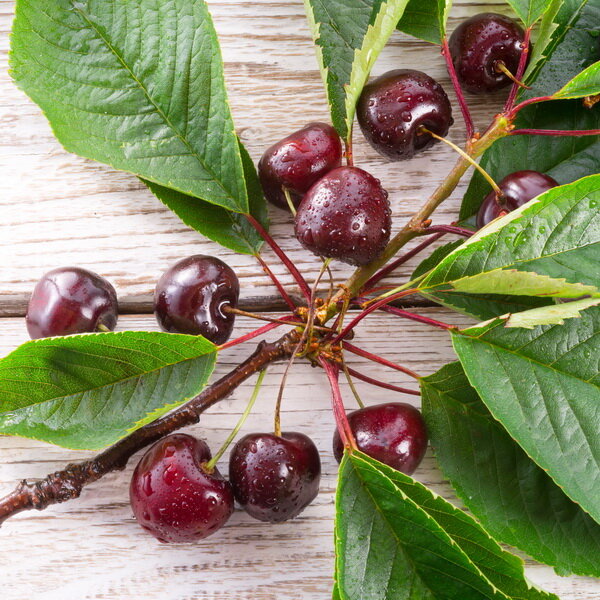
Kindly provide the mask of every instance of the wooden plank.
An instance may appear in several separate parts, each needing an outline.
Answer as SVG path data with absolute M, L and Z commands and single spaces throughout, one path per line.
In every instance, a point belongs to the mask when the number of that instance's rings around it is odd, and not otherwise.
M 320 450 L 323 463 L 323 481 L 318 499 L 296 520 L 278 525 L 259 524 L 237 509 L 229 524 L 215 536 L 195 545 L 162 546 L 142 531 L 133 520 L 127 498 L 127 487 L 135 461 L 123 472 L 110 475 L 86 489 L 80 499 L 39 512 L 23 513 L 7 523 L 0 532 L 0 571 L 3 583 L 2 596 L 5 600 L 131 599 L 274 600 L 321 600 L 327 597 L 331 586 L 333 498 L 337 467 L 330 450 L 333 422 L 329 406 L 328 386 L 321 371 L 299 363 L 291 373 L 284 401 L 283 428 L 310 433 Z M 362 325 L 357 338 L 368 349 L 426 375 L 454 357 L 446 333 L 426 326 L 375 314 Z M 39 477 L 89 455 L 19 438 L 0 437 L 0 494 L 12 487 L 22 477 Z M 204 416 L 200 424 L 188 430 L 207 439 L 212 448 L 217 448 L 235 422 L 252 388 L 251 381 Z M 600 582 L 582 578 L 558 578 L 549 568 L 528 563 L 527 574 L 532 580 L 566 600 L 600 600 Z M 244 431 L 270 430 L 275 399 L 284 365 L 272 366 L 260 397 Z M 1 319 L 0 356 L 27 339 L 22 319 Z M 453 497 L 429 453 L 417 473 L 419 479 L 447 498 Z M 404 374 L 357 359 L 353 365 L 371 375 L 399 385 L 414 385 Z M 418 398 L 396 394 L 357 383 L 365 402 L 370 404 L 394 399 L 418 403 Z M 120 329 L 156 330 L 155 320 L 148 316 L 124 316 L 120 322 Z M 225 352 L 217 370 L 221 375 L 250 351 L 252 344 Z M 449 314 L 441 309 L 426 309 L 423 314 L 442 320 Z M 241 319 L 236 329 L 240 335 L 253 325 Z M 352 397 L 344 385 L 348 407 L 352 407 Z M 463 318 L 457 324 L 467 324 Z
M 148 312 L 153 285 L 161 272 L 177 259 L 195 253 L 216 254 L 234 266 L 242 281 L 243 295 L 249 297 L 272 295 L 274 290 L 252 257 L 239 256 L 208 241 L 186 227 L 131 176 L 66 153 L 55 140 L 41 111 L 16 88 L 7 74 L 8 36 L 13 12 L 13 0 L 0 0 L 0 174 L 0 213 L 3 219 L 0 240 L 0 315 L 22 315 L 33 284 L 46 270 L 71 263 L 93 269 L 109 278 L 117 288 L 124 310 Z M 230 96 L 238 130 L 254 159 L 258 159 L 267 146 L 311 120 L 328 120 L 326 102 L 301 1 L 263 0 L 259 3 L 218 0 L 210 2 L 223 48 Z M 399 163 L 386 162 L 369 147 L 357 131 L 355 152 L 357 164 L 379 177 L 390 192 L 397 230 L 448 172 L 455 158 L 451 149 L 439 146 L 410 161 Z M 397 33 L 378 61 L 374 75 L 395 68 L 418 67 L 440 80 L 448 92 L 451 88 L 441 57 L 434 47 Z M 290 216 L 280 210 L 272 209 L 272 233 L 308 278 L 317 274 L 315 257 L 302 250 L 293 236 Z M 483 126 L 499 108 L 502 95 L 472 98 L 475 120 Z M 461 1 L 455 3 L 451 27 L 460 19 L 486 9 L 507 9 L 502 4 Z M 436 215 L 436 223 L 450 223 L 456 216 L 461 190 Z M 458 108 L 450 138 L 459 143 L 465 135 Z M 418 259 L 399 269 L 397 280 L 410 274 Z M 334 271 L 340 281 L 351 271 L 349 266 L 338 265 Z M 289 280 L 281 265 L 274 264 L 274 272 Z M 274 256 L 266 251 L 267 260 L 274 263 Z

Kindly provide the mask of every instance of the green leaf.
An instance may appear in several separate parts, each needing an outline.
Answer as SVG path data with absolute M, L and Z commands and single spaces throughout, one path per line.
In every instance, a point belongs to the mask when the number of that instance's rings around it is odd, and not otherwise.
M 559 569 L 562 574 L 576 574 L 584 576 L 600 577 L 600 526 L 575 503 L 571 501 L 544 471 L 536 465 L 491 415 L 469 382 L 460 363 L 456 362 L 445 366 L 436 373 L 421 379 L 423 412 L 437 460 L 459 497 L 490 534 L 502 542 L 520 549 L 539 561 Z
M 177 214 L 184 223 L 212 240 L 236 252 L 246 254 L 256 254 L 260 251 L 263 241 L 261 237 L 249 223 L 244 214 L 233 212 L 190 196 L 165 187 L 142 180 L 160 201 Z M 254 165 L 246 150 L 240 142 L 240 149 L 244 166 L 251 214 L 268 230 L 268 215 L 266 203 Z
M 356 104 L 364 85 L 377 58 L 399 21 L 408 0 L 304 0 L 307 14 L 315 42 L 318 59 L 330 107 L 332 122 L 341 137 L 347 140 L 352 130 Z
M 579 0 L 565 0 L 554 23 L 547 25 L 549 40 L 541 51 L 544 42 L 536 41 L 529 68 L 531 72 L 525 79 L 533 88 L 521 94 L 520 99 L 552 95 L 583 69 L 598 59 L 598 39 L 597 24 L 600 20 L 600 1 L 588 0 L 587 4 Z M 497 182 L 510 173 L 523 169 L 523 156 L 527 156 L 527 168 L 549 174 L 561 184 L 570 183 L 588 175 L 597 173 L 600 160 L 600 138 L 593 136 L 572 137 L 519 135 L 507 137 L 497 141 L 483 154 L 480 164 Z M 600 128 L 600 110 L 585 108 L 580 100 L 570 101 L 563 100 L 528 106 L 520 112 L 515 123 L 516 128 L 572 130 Z M 460 219 L 468 219 L 474 215 L 491 188 L 482 176 L 476 171 L 461 204 Z M 538 50 L 543 53 L 536 57 Z
M 522 560 L 506 552 L 469 516 L 409 477 L 358 453 L 345 456 L 341 464 L 336 502 L 337 578 L 340 596 L 345 600 L 361 600 L 411 598 L 422 600 L 531 599 L 556 598 L 530 586 L 524 577 Z
M 206 5 L 204 1 L 168 0 L 157 2 L 150 0 L 18 0 L 12 35 L 11 69 L 15 82 L 44 110 L 56 136 L 67 150 L 135 174 L 150 181 L 234 211 L 248 212 L 248 204 L 241 157 L 227 99 L 219 43 Z
M 557 92 L 552 96 L 557 99 L 573 99 L 596 95 L 600 93 L 600 61 L 588 67 L 571 80 Z
M 452 332 L 453 345 L 470 382 L 492 414 L 525 451 L 563 490 L 566 495 L 578 504 L 598 522 L 600 518 L 600 437 L 597 432 L 600 419 L 600 377 L 598 373 L 598 335 L 600 331 L 600 309 L 595 307 L 582 312 L 580 317 L 569 319 L 562 325 L 538 326 L 532 329 L 506 329 L 502 318 L 461 332 Z
M 436 44 L 441 44 L 442 39 L 445 34 L 448 15 L 452 5 L 452 0 L 409 0 L 403 15 L 398 25 L 398 29 L 420 39 Z
M 549 8 L 547 0 L 507 0 L 508 4 L 513 8 L 515 12 L 526 27 L 532 26 Z
M 25 343 L 0 361 L 0 432 L 44 441 L 65 447 L 80 449 L 98 449 L 111 444 L 199 393 L 211 375 L 216 359 L 217 347 L 203 337 L 152 332 L 127 331 L 35 340 Z
M 454 290 L 469 293 L 497 293 L 513 295 L 552 296 L 576 298 L 588 294 L 599 294 L 600 272 L 598 268 L 598 254 L 600 247 L 600 175 L 594 175 L 564 186 L 551 189 L 534 200 L 483 228 L 443 260 L 420 285 L 422 290 L 435 289 Z
M 600 298 L 583 298 L 583 299 L 565 302 L 557 304 L 532 309 L 517 313 L 506 315 L 505 327 L 517 327 L 531 329 L 539 325 L 564 324 L 565 319 L 578 318 L 582 311 L 600 304 Z

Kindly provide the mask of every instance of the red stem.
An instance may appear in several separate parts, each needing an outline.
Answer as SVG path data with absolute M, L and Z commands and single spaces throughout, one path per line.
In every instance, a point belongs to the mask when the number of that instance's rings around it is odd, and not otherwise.
M 373 286 L 382 279 L 386 277 L 398 267 L 405 263 L 425 249 L 444 235 L 444 233 L 437 233 L 416 246 L 411 250 L 390 263 L 372 276 L 365 284 L 363 287 L 364 291 L 363 294 L 367 294 L 372 292 L 372 286 Z
M 454 326 L 420 315 L 392 306 L 387 305 L 380 308 L 381 310 L 400 317 L 412 320 L 429 325 L 446 330 L 456 329 Z
M 523 48 L 515 76 L 516 81 L 521 81 L 526 69 L 528 56 L 530 51 L 530 41 L 532 28 L 530 27 L 525 30 L 524 38 L 522 44 Z M 514 82 L 504 107 L 504 113 L 508 115 L 513 108 L 520 85 Z
M 447 233 L 459 235 L 467 238 L 472 236 L 475 232 L 471 230 L 462 227 L 451 225 L 433 225 L 428 227 L 426 231 L 434 233 Z
M 353 433 L 347 418 L 339 383 L 339 370 L 338 366 L 328 361 L 322 357 L 319 357 L 319 361 L 326 373 L 330 383 L 332 394 L 332 407 L 338 430 L 345 449 L 357 448 Z
M 281 296 L 291 310 L 295 311 L 296 307 L 294 303 L 290 297 L 282 284 L 272 271 L 264 259 L 258 254 L 255 254 L 256 257 L 265 272 L 270 278 L 278 290 Z
M 528 99 L 515 106 L 507 115 L 507 119 L 512 122 L 516 116 L 521 110 L 527 106 L 534 104 L 553 100 L 554 98 L 551 96 L 542 96 Z
M 274 323 L 269 323 L 233 340 L 231 340 L 219 346 L 219 350 L 223 350 L 243 343 L 266 333 L 282 325 L 286 322 L 292 323 L 297 322 L 302 322 L 295 317 L 281 317 L 282 322 Z
M 446 62 L 448 72 L 452 82 L 463 117 L 465 123 L 467 140 L 472 140 L 474 133 L 474 126 L 471 114 L 460 84 L 457 75 L 451 56 L 447 39 L 445 36 L 442 41 L 442 54 Z
M 345 154 L 347 165 L 351 167 L 354 166 L 353 144 L 352 143 L 352 132 L 351 132 L 348 139 L 345 142 Z
M 354 354 L 365 358 L 393 369 L 404 373 L 418 380 L 420 377 L 418 374 L 404 366 L 394 363 L 384 358 L 364 350 L 348 342 L 344 342 L 343 346 L 345 349 Z
M 574 136 L 572 137 L 583 136 L 600 135 L 600 129 L 588 130 L 549 130 L 527 129 L 519 129 L 511 131 L 510 135 L 530 135 L 553 136 Z
M 246 214 L 247 219 L 263 239 L 271 248 L 280 259 L 294 278 L 306 299 L 310 301 L 310 289 L 304 278 L 286 254 L 264 228 L 252 215 Z
M 410 389 L 397 386 L 374 379 L 368 376 L 364 375 L 357 371 L 347 366 L 348 371 L 351 376 L 370 384 L 379 387 L 402 393 L 419 396 L 421 395 L 418 391 Z

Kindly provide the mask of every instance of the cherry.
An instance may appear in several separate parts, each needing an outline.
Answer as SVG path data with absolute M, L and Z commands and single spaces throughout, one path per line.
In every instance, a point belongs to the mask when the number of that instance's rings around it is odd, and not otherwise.
M 29 334 L 32 339 L 93 332 L 103 329 L 114 330 L 118 316 L 118 305 L 116 292 L 111 284 L 99 275 L 85 269 L 76 267 L 66 267 L 52 270 L 47 273 L 37 282 L 30 299 L 26 315 L 26 323 Z
M 238 441 L 230 456 L 229 476 L 236 499 L 249 515 L 261 521 L 274 522 L 282 522 L 295 517 L 314 500 L 318 493 L 321 469 L 319 453 L 311 439 L 301 433 L 285 432 L 279 437 L 273 434 L 263 433 L 249 434 Z
M 381 154 L 395 160 L 407 159 L 434 144 L 436 140 L 430 135 L 421 131 L 423 127 L 442 137 L 446 135 L 453 122 L 451 105 L 447 95 L 439 83 L 424 73 L 416 70 L 401 69 L 390 71 L 367 84 L 364 88 L 357 105 L 357 116 L 362 132 L 373 148 Z
M 413 473 L 422 461 L 428 444 L 428 438 L 425 424 L 420 411 L 411 405 L 404 403 L 386 403 L 356 410 L 348 415 L 348 419 L 356 440 L 358 449 L 369 456 L 397 470 L 409 475 Z M 333 446 L 334 456 L 339 463 L 342 459 L 344 450 L 342 442 L 337 430 L 334 435 Z
M 143 528 L 164 543 L 190 542 L 204 538 L 214 533 L 226 523 L 234 510 L 234 499 L 231 486 L 215 468 L 211 473 L 207 471 L 205 465 L 211 458 L 210 450 L 205 442 L 186 434 L 172 434 L 159 441 L 146 452 L 136 467 L 130 485 L 130 501 L 136 519 Z
M 516 74 L 520 58 L 523 51 L 524 31 L 515 21 L 506 16 L 493 13 L 482 13 L 469 18 L 456 28 L 449 40 L 450 53 L 460 82 L 465 89 L 474 94 L 481 94 L 495 91 L 511 84 L 511 79 L 498 68 L 502 62 L 511 74 Z
M 376 258 L 386 246 L 391 230 L 391 213 L 387 192 L 381 187 L 380 182 L 364 170 L 354 167 L 340 167 L 331 171 L 311 187 L 300 204 L 295 221 L 295 233 L 297 238 L 304 247 L 320 256 L 336 258 L 353 265 L 364 265 Z
M 283 188 L 288 190 L 296 207 L 308 189 L 329 171 L 341 165 L 342 153 L 341 141 L 335 129 L 326 123 L 312 122 L 273 145 L 263 155 L 258 166 L 258 170 L 265 197 L 272 203 L 280 208 L 289 209 Z
M 162 329 L 169 332 L 197 335 L 202 335 L 216 344 L 221 344 L 229 339 L 234 325 L 235 315 L 227 311 L 227 307 L 236 308 L 239 295 L 239 281 L 233 270 L 218 258 L 202 255 L 194 255 L 177 262 L 163 274 L 156 285 L 154 299 L 154 312 Z
M 494 190 L 486 196 L 477 214 L 477 227 L 480 228 L 500 216 L 508 213 L 523 205 L 544 192 L 559 185 L 553 178 L 545 174 L 531 170 L 522 170 L 507 175 L 498 185 L 504 195 L 498 199 Z

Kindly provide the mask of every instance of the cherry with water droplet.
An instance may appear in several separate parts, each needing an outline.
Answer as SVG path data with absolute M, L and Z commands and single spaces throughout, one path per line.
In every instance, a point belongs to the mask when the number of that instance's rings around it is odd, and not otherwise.
M 436 141 L 432 136 L 422 131 L 423 127 L 442 137 L 446 135 L 453 122 L 451 105 L 447 95 L 440 84 L 423 72 L 407 69 L 391 70 L 368 83 L 364 88 L 357 105 L 357 118 L 364 136 L 376 151 L 393 160 L 407 159 L 433 145 Z
M 380 182 L 364 170 L 354 167 L 339 167 L 326 175 L 310 188 L 300 205 L 295 220 L 295 233 L 297 238 L 304 247 L 320 256 L 328 258 L 336 258 L 353 265 L 364 265 L 372 261 L 383 251 L 390 237 L 391 225 L 391 212 L 387 193 L 381 186 Z
M 118 305 L 116 291 L 106 279 L 86 269 L 75 267 L 56 268 L 47 273 L 37 282 L 30 299 L 26 315 L 26 323 L 29 334 L 32 339 L 94 332 L 105 329 L 112 330 L 116 327 L 118 316 Z
M 229 476 L 236 499 L 248 514 L 261 521 L 272 522 L 281 522 L 294 518 L 308 506 L 318 494 L 321 470 L 320 458 L 317 448 L 310 438 L 303 434 L 294 432 L 283 432 L 281 436 L 265 433 L 257 433 L 246 435 L 237 442 L 230 456 Z
M 501 180 L 498 186 L 503 193 L 499 199 L 494 191 L 486 196 L 477 214 L 477 227 L 480 228 L 498 217 L 508 213 L 525 204 L 539 195 L 559 185 L 553 178 L 545 174 L 532 170 L 522 170 L 510 174 Z
M 233 270 L 218 258 L 202 255 L 195 255 L 179 261 L 163 274 L 156 285 L 154 297 L 154 312 L 162 329 L 169 332 L 204 336 L 215 344 L 221 344 L 228 340 L 233 330 L 235 315 L 227 311 L 227 307 L 236 308 L 239 296 L 239 281 Z
M 492 13 L 482 13 L 469 18 L 458 26 L 451 35 L 449 42 L 450 54 L 459 80 L 463 88 L 474 94 L 481 94 L 496 91 L 512 83 L 510 78 L 498 68 L 501 62 L 509 72 L 516 75 L 520 59 L 523 52 L 524 30 L 512 19 L 503 15 Z
M 397 470 L 409 475 L 413 473 L 421 462 L 427 449 L 428 437 L 425 423 L 419 410 L 411 405 L 404 403 L 387 403 L 367 407 L 354 411 L 348 415 L 348 420 L 359 450 L 365 454 Z M 334 433 L 333 450 L 336 459 L 339 463 L 343 456 L 344 448 L 338 432 Z
M 326 123 L 312 122 L 281 140 L 266 150 L 259 163 L 258 170 L 265 197 L 274 205 L 285 209 L 289 208 L 283 189 L 287 189 L 296 207 L 310 187 L 328 172 L 341 165 L 342 149 L 340 138 L 334 128 Z
M 211 458 L 210 450 L 205 442 L 187 434 L 172 434 L 162 439 L 147 450 L 135 469 L 130 486 L 130 502 L 136 519 L 141 526 L 160 541 L 167 543 L 193 542 L 213 534 L 227 522 L 234 509 L 234 499 L 231 486 L 216 469 L 209 472 L 205 465 Z

